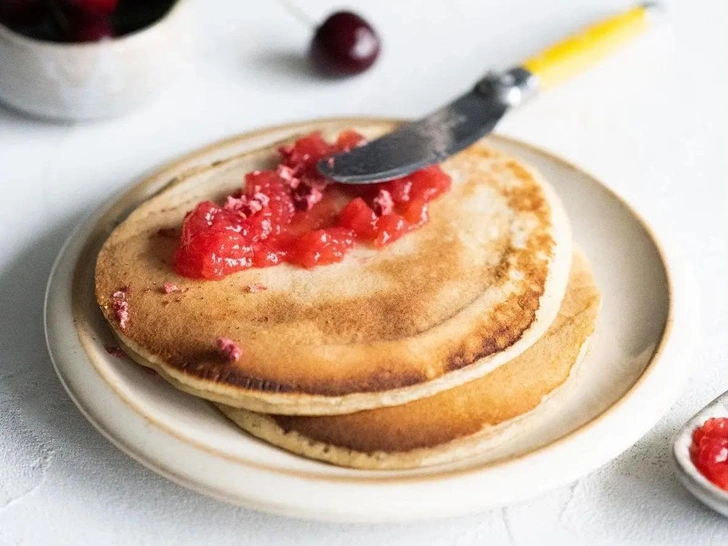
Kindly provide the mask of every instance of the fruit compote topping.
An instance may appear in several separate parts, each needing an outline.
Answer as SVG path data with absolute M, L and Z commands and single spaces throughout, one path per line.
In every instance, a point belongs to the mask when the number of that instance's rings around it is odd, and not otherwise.
M 428 222 L 428 203 L 450 189 L 451 179 L 439 166 L 431 166 L 399 179 L 384 183 L 352 186 L 334 183 L 325 179 L 316 168 L 318 160 L 363 144 L 366 140 L 355 131 L 347 130 L 340 134 L 334 143 L 327 143 L 317 131 L 279 150 L 281 164 L 274 170 L 254 171 L 246 175 L 243 188 L 227 197 L 222 204 L 204 201 L 186 215 L 183 223 L 180 244 L 174 256 L 174 268 L 180 274 L 192 278 L 219 279 L 237 271 L 253 267 L 267 267 L 286 262 L 309 268 L 341 261 L 347 253 L 359 243 L 383 247 Z
M 728 490 L 728 418 L 710 418 L 693 432 L 690 454 L 692 462 L 701 473 L 710 481 L 724 490 Z
M 163 17 L 175 5 L 175 0 L 0 0 L 0 23 L 23 35 L 40 40 L 58 42 L 96 42 L 123 36 L 149 26 Z

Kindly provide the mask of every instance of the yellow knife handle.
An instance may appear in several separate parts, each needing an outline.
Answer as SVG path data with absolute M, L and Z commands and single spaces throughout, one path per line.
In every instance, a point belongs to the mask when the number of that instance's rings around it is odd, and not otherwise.
M 539 88 L 548 88 L 589 67 L 608 54 L 647 28 L 651 5 L 644 4 L 590 26 L 580 33 L 565 39 L 551 46 L 544 51 L 526 60 L 521 66 L 538 78 Z

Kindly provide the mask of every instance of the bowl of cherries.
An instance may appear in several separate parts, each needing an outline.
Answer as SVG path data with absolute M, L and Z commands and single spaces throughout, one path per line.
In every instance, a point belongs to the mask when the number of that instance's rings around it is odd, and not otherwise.
M 66 120 L 100 119 L 124 114 L 154 97 L 175 78 L 187 63 L 191 45 L 186 0 L 0 0 L 0 101 L 13 108 L 39 117 Z

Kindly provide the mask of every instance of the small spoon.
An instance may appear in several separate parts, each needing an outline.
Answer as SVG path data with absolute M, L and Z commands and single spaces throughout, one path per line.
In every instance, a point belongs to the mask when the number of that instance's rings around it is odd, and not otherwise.
M 695 429 L 699 427 L 708 419 L 712 417 L 728 417 L 728 390 L 703 408 L 683 426 L 674 438 L 672 451 L 676 466 L 678 479 L 696 498 L 717 512 L 728 517 L 728 492 L 718 487 L 708 480 L 694 465 L 689 454 L 689 449 L 692 442 L 692 435 Z

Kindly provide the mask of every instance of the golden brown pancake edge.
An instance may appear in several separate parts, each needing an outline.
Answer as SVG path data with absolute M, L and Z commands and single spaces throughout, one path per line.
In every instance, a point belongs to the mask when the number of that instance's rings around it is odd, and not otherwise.
M 298 416 L 266 415 L 220 405 L 219 409 L 242 429 L 274 445 L 303 456 L 342 466 L 369 469 L 403 469 L 450 462 L 478 454 L 485 444 L 499 441 L 500 432 L 537 408 L 557 390 L 563 387 L 584 354 L 595 328 L 600 304 L 600 297 L 590 265 L 581 251 L 576 251 L 566 294 L 557 317 L 543 337 L 518 357 L 484 377 L 446 391 L 402 405 L 370 410 L 344 415 L 318 416 Z

